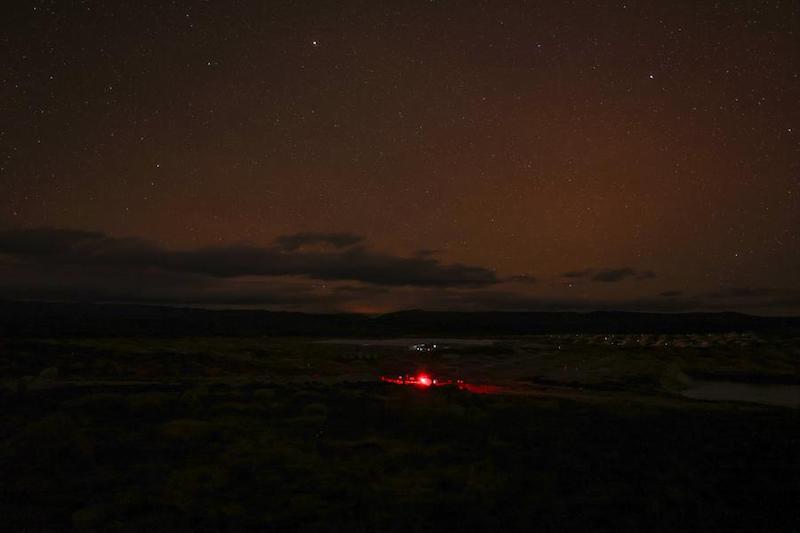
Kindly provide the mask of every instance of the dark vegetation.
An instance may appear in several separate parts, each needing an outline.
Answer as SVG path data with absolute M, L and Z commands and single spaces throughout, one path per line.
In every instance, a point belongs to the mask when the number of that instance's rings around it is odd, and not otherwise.
M 794 411 L 773 409 L 661 408 L 637 404 L 584 404 L 569 400 L 474 395 L 456 390 L 420 390 L 378 385 L 328 386 L 311 384 L 290 386 L 154 388 L 138 391 L 63 389 L 3 397 L 1 462 L 3 523 L 9 530 L 82 528 L 107 531 L 272 529 L 277 530 L 399 531 L 452 530 L 521 531 L 540 530 L 621 530 L 788 531 L 796 528 L 798 428 Z

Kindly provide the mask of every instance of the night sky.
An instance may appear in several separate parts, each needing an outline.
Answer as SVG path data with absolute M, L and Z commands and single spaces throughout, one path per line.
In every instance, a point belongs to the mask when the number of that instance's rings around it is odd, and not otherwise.
M 0 40 L 0 297 L 261 307 L 287 310 L 380 312 L 401 309 L 539 309 L 724 310 L 776 314 L 800 314 L 800 2 L 394 1 L 194 1 L 58 1 L 15 2 L 2 10 Z

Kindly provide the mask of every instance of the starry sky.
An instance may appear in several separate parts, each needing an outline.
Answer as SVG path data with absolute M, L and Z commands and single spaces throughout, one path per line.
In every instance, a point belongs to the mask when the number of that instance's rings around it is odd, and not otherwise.
M 309 311 L 383 312 L 400 309 L 620 309 L 660 311 L 727 310 L 767 314 L 800 314 L 800 1 L 563 1 L 116 1 L 12 1 L 0 24 L 0 298 L 112 301 L 257 307 Z

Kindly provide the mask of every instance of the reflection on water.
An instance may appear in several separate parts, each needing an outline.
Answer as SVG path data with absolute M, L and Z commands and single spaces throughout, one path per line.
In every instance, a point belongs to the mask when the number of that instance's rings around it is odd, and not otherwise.
M 753 384 L 723 381 L 693 381 L 692 385 L 682 392 L 683 396 L 694 399 L 718 401 L 737 401 L 789 407 L 800 407 L 800 385 Z

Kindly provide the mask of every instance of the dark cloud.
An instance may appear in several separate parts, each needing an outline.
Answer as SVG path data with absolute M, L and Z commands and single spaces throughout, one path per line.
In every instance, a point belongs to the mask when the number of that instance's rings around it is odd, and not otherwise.
M 562 274 L 562 278 L 581 279 L 596 282 L 612 283 L 627 280 L 642 280 L 656 278 L 655 272 L 648 270 L 639 270 L 629 267 L 623 267 L 621 268 L 587 269 L 567 272 Z
M 159 248 L 143 240 L 131 238 L 114 238 L 98 232 L 46 228 L 0 231 L 0 253 L 22 257 L 49 258 L 59 257 L 70 263 L 92 263 L 96 262 L 134 265 L 141 261 L 149 262 L 162 252 Z
M 347 233 L 326 233 L 302 232 L 294 234 L 281 236 L 276 239 L 275 244 L 277 248 L 286 251 L 295 251 L 305 246 L 314 245 L 327 245 L 336 248 L 345 248 L 363 242 L 364 238 L 358 235 Z
M 50 264 L 45 262 L 10 260 L 0 254 L 0 299 L 53 301 L 112 302 L 189 305 L 255 306 L 298 311 L 306 310 L 333 311 L 345 308 L 347 303 L 355 299 L 369 299 L 390 291 L 387 287 L 371 285 L 354 285 L 348 288 L 340 287 L 339 283 L 315 282 L 296 276 L 274 277 L 217 278 L 184 272 L 111 266 Z
M 261 247 L 248 245 L 171 250 L 141 239 L 118 238 L 95 232 L 49 229 L 0 231 L 0 297 L 22 299 L 104 301 L 238 306 L 263 306 L 292 310 L 376 312 L 409 308 L 475 310 L 613 310 L 674 312 L 743 310 L 768 314 L 796 312 L 800 307 L 800 288 L 729 287 L 693 295 L 670 289 L 650 297 L 616 300 L 546 297 L 522 292 L 522 284 L 535 284 L 535 278 L 526 275 L 498 278 L 493 271 L 475 266 L 442 263 L 426 253 L 403 257 L 373 250 L 359 236 L 344 234 L 299 234 L 277 239 L 274 244 Z M 565 273 L 566 278 L 598 283 L 653 278 L 653 272 L 628 268 L 590 269 Z
M 247 245 L 211 247 L 188 250 L 168 250 L 143 240 L 116 238 L 95 232 L 41 228 L 0 232 L 0 253 L 23 259 L 32 259 L 51 265 L 113 266 L 131 269 L 155 269 L 221 278 L 248 276 L 302 276 L 323 280 L 350 280 L 379 285 L 396 286 L 480 287 L 500 282 L 493 271 L 480 267 L 458 264 L 443 264 L 430 257 L 403 257 L 372 250 L 360 244 L 363 238 L 348 234 L 297 234 L 279 238 L 273 246 L 261 247 Z M 304 245 L 321 243 L 332 245 L 332 250 L 304 250 Z
M 683 294 L 682 291 L 674 290 L 667 290 L 669 291 L 664 291 L 660 293 L 659 294 L 660 297 L 670 298 L 680 296 Z
M 591 279 L 594 281 L 605 282 L 616 282 L 628 279 L 642 280 L 655 278 L 655 272 L 647 270 L 640 271 L 630 268 L 622 268 L 618 269 L 601 270 L 594 274 Z

